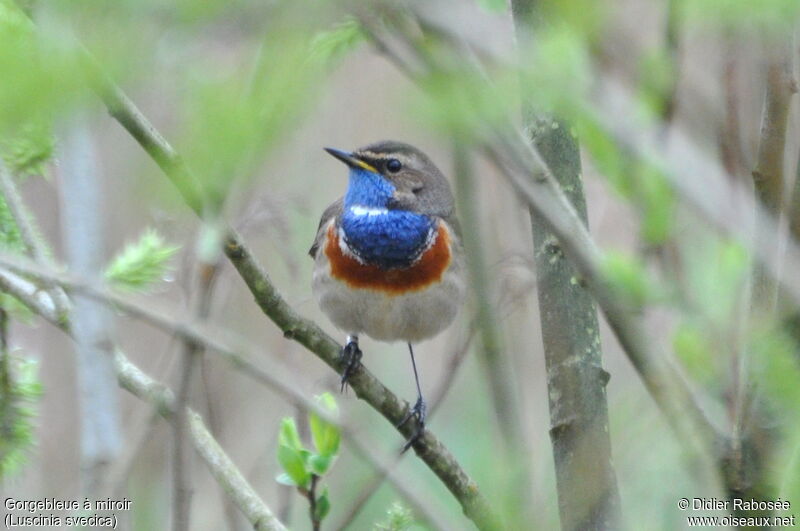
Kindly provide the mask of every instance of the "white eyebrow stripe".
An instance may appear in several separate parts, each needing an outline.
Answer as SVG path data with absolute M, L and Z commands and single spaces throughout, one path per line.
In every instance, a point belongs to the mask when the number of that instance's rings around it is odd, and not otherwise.
M 384 215 L 389 213 L 388 209 L 384 208 L 373 208 L 356 205 L 349 208 L 350 212 L 357 216 L 371 216 Z

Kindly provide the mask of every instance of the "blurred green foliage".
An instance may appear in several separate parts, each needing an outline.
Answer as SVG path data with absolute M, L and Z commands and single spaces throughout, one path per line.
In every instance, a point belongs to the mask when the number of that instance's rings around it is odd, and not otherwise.
M 13 253 L 23 253 L 26 249 L 26 245 L 22 238 L 20 230 L 14 217 L 3 194 L 0 194 L 0 250 Z M 0 293 L 0 307 L 11 314 L 17 319 L 28 320 L 32 315 L 31 311 L 23 304 L 14 297 L 6 293 Z M 0 171 L 7 171 L 4 169 L 0 169 Z
M 265 162 L 281 161 L 281 147 L 307 123 L 313 123 L 316 102 L 335 88 L 327 76 L 367 39 L 360 25 L 333 2 L 226 0 L 160 2 L 156 0 L 55 0 L 36 4 L 36 26 L 8 0 L 0 0 L 0 155 L 16 177 L 46 174 L 56 145 L 53 133 L 72 111 L 95 101 L 78 58 L 75 34 L 174 145 L 201 182 L 208 211 L 220 213 L 237 187 L 249 193 L 252 178 L 262 178 L 274 188 L 296 180 L 304 198 L 309 182 L 294 172 L 295 160 L 285 173 L 262 172 Z M 569 0 L 542 3 L 543 14 L 551 23 L 537 29 L 535 46 L 521 52 L 526 61 L 487 61 L 481 73 L 465 57 L 451 58 L 435 37 L 419 36 L 423 49 L 443 67 L 422 77 L 422 90 L 409 90 L 409 83 L 375 84 L 370 91 L 383 107 L 401 114 L 415 114 L 422 132 L 435 128 L 448 138 L 455 129 L 464 141 L 488 138 L 509 123 L 517 124 L 521 100 L 534 111 L 546 110 L 569 121 L 592 165 L 592 172 L 637 216 L 631 251 L 605 253 L 601 271 L 605 280 L 633 309 L 669 311 L 668 323 L 647 339 L 670 346 L 688 376 L 716 408 L 725 403 L 739 320 L 751 264 L 744 246 L 721 237 L 678 208 L 678 199 L 664 173 L 666 166 L 632 153 L 598 118 L 592 90 L 604 74 L 624 71 L 638 103 L 635 123 L 656 127 L 676 85 L 679 67 L 660 37 L 647 34 L 642 49 L 632 37 L 625 64 L 603 64 L 616 59 L 609 49 L 628 36 L 631 13 L 619 13 L 608 3 Z M 641 413 L 640 396 L 630 392 L 629 403 L 611 405 L 612 433 L 627 515 L 654 514 L 653 527 L 674 528 L 674 483 L 687 490 L 693 481 L 681 468 L 680 448 L 658 418 Z M 796 342 L 769 328 L 742 333 L 760 393 L 768 399 L 786 435 L 772 461 L 782 495 L 800 501 L 800 379 Z M 499 470 L 492 431 L 475 435 L 474 419 L 493 420 L 484 396 L 470 388 L 450 411 L 438 418 L 436 428 L 481 485 L 492 484 L 495 498 L 503 499 L 508 470 Z M 751 31 L 781 37 L 800 12 L 798 0 L 679 0 L 681 19 L 707 39 L 715 28 Z M 309 415 L 310 444 L 302 441 L 293 418 L 281 421 L 277 454 L 281 482 L 306 491 L 314 477 L 328 476 L 341 451 L 339 429 L 313 413 Z M 149 230 L 115 257 L 105 273 L 109 282 L 123 289 L 144 290 L 166 276 L 178 248 Z M 0 476 L 16 468 L 32 438 L 33 402 L 40 392 L 33 368 L 17 370 L 16 390 L 2 396 L 3 426 L 13 426 L 0 440 Z M 538 463 L 541 502 L 545 506 L 544 528 L 557 524 L 550 456 Z M 5 250 L 24 251 L 18 229 L 4 200 L 0 196 L 0 245 Z M 288 213 L 292 243 L 305 240 L 315 229 L 316 217 L 294 207 Z M 409 511 L 399 504 L 388 509 L 382 499 L 380 529 L 404 530 L 414 525 Z M 481 17 L 498 17 L 509 25 L 506 0 L 479 0 L 472 4 Z M 318 492 L 316 517 L 323 519 L 331 508 L 328 490 Z M 674 251 L 677 263 L 637 252 L 642 248 Z M 114 170 L 126 176 L 157 171 L 126 168 Z M 333 397 L 322 395 L 322 408 L 335 413 Z M 609 393 L 629 393 L 615 379 Z M 335 104 L 347 110 L 361 103 L 349 100 Z M 546 437 L 547 429 L 537 425 L 533 438 Z M 148 201 L 157 202 L 162 194 L 142 194 Z M 10 309 L 13 300 L 3 295 L 2 306 Z M 668 487 L 654 489 L 654 476 Z M 645 25 L 649 32 L 661 22 L 652 21 Z M 482 381 L 476 370 L 468 382 Z M 521 96 L 520 82 L 531 90 Z M 478 59 L 486 51 L 476 46 Z
M 83 89 L 82 72 L 74 47 L 67 46 L 61 35 L 36 31 L 30 20 L 9 0 L 1 0 L 0 5 L 0 68 L 4 81 L 0 86 L 0 138 L 16 138 L 22 136 L 27 124 L 50 124 L 55 116 L 76 102 Z
M 719 387 L 718 381 L 719 367 L 713 341 L 708 336 L 705 329 L 696 322 L 687 321 L 679 325 L 673 334 L 672 343 L 673 350 L 687 372 L 694 380 L 708 389 Z
M 7 139 L 0 144 L 0 152 L 5 163 L 13 174 L 20 177 L 33 175 L 46 176 L 48 172 L 48 164 L 53 156 L 55 145 L 55 140 L 50 125 L 40 121 L 27 123 L 19 128 L 18 134 Z
M 600 269 L 604 280 L 609 284 L 619 297 L 626 301 L 630 308 L 642 309 L 646 303 L 652 300 L 654 296 L 654 284 L 649 280 L 643 264 L 639 258 L 625 253 L 611 251 L 605 253 Z
M 37 415 L 37 405 L 42 394 L 42 387 L 38 377 L 38 362 L 4 351 L 0 372 L 0 480 L 4 480 L 17 473 L 26 461 L 35 440 L 35 427 L 33 422 Z
M 756 4 L 748 0 L 680 0 L 682 4 L 683 15 L 687 22 L 705 27 L 717 25 L 732 28 L 752 28 L 756 25 L 760 25 L 765 29 L 769 29 L 773 31 L 787 30 L 791 28 L 800 13 L 800 4 L 795 0 L 761 0 Z
M 353 18 L 348 18 L 336 25 L 331 29 L 317 33 L 313 38 L 310 45 L 309 60 L 322 65 L 330 65 L 332 61 L 343 58 L 345 54 L 351 51 L 359 44 L 364 41 L 366 37 L 358 21 Z
M 387 511 L 386 518 L 381 522 L 376 523 L 374 527 L 374 531 L 407 531 L 413 528 L 415 523 L 412 512 L 407 508 L 398 502 L 394 502 Z
M 170 269 L 170 261 L 180 247 L 166 244 L 162 237 L 154 230 L 150 229 L 145 231 L 137 242 L 128 244 L 122 252 L 113 259 L 106 269 L 105 276 L 108 281 L 117 288 L 133 291 L 141 291 L 151 286 L 158 281 L 163 279 Z

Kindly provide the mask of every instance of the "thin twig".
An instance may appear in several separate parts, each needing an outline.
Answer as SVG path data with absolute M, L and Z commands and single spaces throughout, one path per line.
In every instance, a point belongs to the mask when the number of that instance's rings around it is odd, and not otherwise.
M 190 339 L 184 339 L 181 359 L 177 399 L 176 418 L 173 427 L 173 527 L 174 531 L 188 531 L 190 527 L 191 499 L 193 490 L 192 473 L 192 465 L 187 443 L 188 421 L 187 413 L 190 403 L 192 386 L 195 374 L 202 360 L 205 345 Z M 198 260 L 198 276 L 194 314 L 198 323 L 206 320 L 209 314 L 215 280 L 219 269 L 217 260 L 207 261 L 200 250 L 196 253 Z M 204 227 L 199 239 L 208 237 L 205 233 L 210 231 Z M 204 243 L 198 243 L 196 248 L 201 249 Z
M 56 283 L 71 291 L 78 291 L 87 296 L 111 305 L 168 333 L 177 335 L 181 339 L 202 343 L 206 349 L 218 353 L 246 376 L 266 386 L 297 407 L 314 412 L 327 421 L 340 427 L 343 438 L 356 454 L 364 458 L 368 464 L 384 475 L 397 491 L 423 520 L 434 523 L 437 528 L 443 529 L 447 527 L 437 516 L 438 510 L 415 493 L 415 489 L 406 486 L 389 471 L 391 467 L 371 449 L 374 445 L 363 443 L 351 428 L 338 422 L 290 383 L 291 379 L 274 368 L 269 373 L 249 361 L 260 355 L 263 349 L 248 345 L 245 341 L 215 327 L 210 323 L 199 324 L 173 319 L 167 312 L 156 309 L 153 302 L 147 305 L 137 301 L 135 296 L 129 294 L 124 296 L 87 282 L 74 279 L 62 273 L 57 273 L 13 255 L 0 252 L 0 266 L 12 268 L 33 276 Z M 59 323 L 49 294 L 37 291 L 36 285 L 13 273 L 0 269 L 0 290 L 12 293 L 36 313 L 65 330 L 69 330 L 69 322 Z
M 790 106 L 797 88 L 793 70 L 794 59 L 790 45 L 781 43 L 771 54 L 767 67 L 765 82 L 766 87 L 756 165 L 752 174 L 756 196 L 769 213 L 779 220 L 784 209 L 785 174 L 784 176 L 786 137 Z M 731 454 L 727 461 L 725 478 L 728 491 L 731 497 L 762 496 L 764 466 L 758 464 L 767 461 L 763 458 L 753 459 L 759 449 L 751 442 L 761 436 L 768 439 L 769 435 L 754 422 L 754 416 L 749 414 L 758 404 L 749 367 L 750 359 L 748 349 L 744 349 L 739 361 L 736 373 L 731 444 Z M 755 329 L 765 322 L 775 318 L 779 292 L 779 279 L 774 276 L 760 263 L 754 261 L 751 280 L 749 327 Z M 779 225 L 773 234 L 770 252 L 776 262 L 781 262 L 781 226 Z M 768 231 L 771 227 L 757 227 L 757 233 Z
M 317 498 L 316 488 L 319 478 L 316 474 L 312 474 L 310 488 L 306 491 L 306 496 L 309 502 L 309 514 L 313 531 L 319 531 L 321 522 L 316 516 Z
M 669 85 L 666 89 L 663 99 L 661 117 L 663 128 L 667 130 L 674 117 L 677 105 L 677 91 L 679 79 L 681 57 L 680 38 L 682 7 L 683 2 L 679 0 L 668 0 L 667 6 L 665 34 L 665 46 L 669 63 Z
M 741 177 L 744 172 L 745 164 L 744 147 L 741 136 L 741 130 L 739 114 L 739 104 L 740 90 L 737 78 L 740 61 L 738 43 L 741 42 L 732 35 L 725 35 L 725 45 L 722 85 L 724 97 L 724 117 L 720 126 L 720 145 L 721 161 L 728 174 L 735 177 Z
M 456 135 L 454 141 L 453 157 L 458 206 L 462 228 L 463 240 L 472 288 L 475 294 L 475 301 L 477 308 L 476 324 L 480 333 L 481 343 L 481 356 L 488 376 L 496 417 L 508 451 L 512 454 L 514 459 L 527 463 L 523 453 L 525 445 L 515 386 L 514 372 L 510 366 L 510 361 L 503 347 L 495 310 L 492 306 L 492 297 L 489 277 L 482 242 L 480 212 L 477 205 L 471 158 L 471 146 L 465 144 L 467 140 Z
M 274 531 L 284 531 L 285 527 L 276 519 L 270 509 L 258 496 L 251 486 L 207 430 L 196 413 L 191 412 L 189 416 L 192 440 L 195 449 L 201 456 L 214 477 L 257 530 Z M 138 397 L 152 404 L 161 415 L 170 421 L 174 418 L 175 399 L 171 390 L 164 385 L 153 380 L 127 359 L 121 351 L 115 349 L 114 360 L 114 368 L 119 385 Z M 72 337 L 68 318 L 58 314 L 49 294 L 45 295 L 46 300 L 39 296 L 39 292 L 35 285 L 18 277 L 9 276 L 0 270 L 0 278 L 3 282 L 0 286 L 0 290 L 11 293 L 30 309 Z
M 262 311 L 283 331 L 285 337 L 299 342 L 337 372 L 345 370 L 338 355 L 342 347 L 315 323 L 298 315 L 276 289 L 271 280 L 236 234 L 229 229 L 224 251 L 244 280 Z M 96 91 L 112 115 L 137 141 L 161 168 L 177 188 L 186 202 L 198 215 L 202 215 L 201 202 L 196 180 L 180 157 L 120 89 L 112 83 L 90 55 L 86 52 L 85 61 Z M 495 529 L 500 527 L 497 517 L 475 482 L 469 477 L 449 451 L 428 429 L 413 445 L 417 454 L 441 480 L 461 504 L 464 514 L 482 529 Z M 403 420 L 410 409 L 408 402 L 400 399 L 362 366 L 349 380 L 350 385 L 360 399 L 364 400 L 396 427 Z M 413 420 L 396 429 L 408 440 L 418 428 Z
M 282 531 L 286 529 L 257 494 L 253 488 L 209 432 L 198 414 L 191 410 L 187 413 L 192 444 L 197 452 L 205 462 L 215 479 L 251 523 L 256 530 L 275 531 Z M 119 382 L 121 386 L 136 396 L 157 406 L 161 415 L 174 422 L 176 404 L 174 396 L 169 388 L 153 380 L 134 365 L 118 350 L 115 356 L 115 365 Z
M 574 208 L 555 182 L 549 169 L 533 146 L 526 145 L 521 131 L 511 136 L 498 132 L 494 138 L 483 141 L 484 151 L 488 158 L 498 166 L 521 197 L 545 222 L 561 243 L 563 250 L 572 260 L 600 306 L 617 338 L 656 402 L 682 441 L 697 455 L 705 455 L 703 462 L 709 463 L 712 449 L 724 442 L 724 438 L 707 418 L 685 381 L 664 355 L 652 352 L 640 317 L 622 301 L 605 282 L 600 270 L 601 255 Z M 379 40 L 381 48 L 389 47 L 388 41 L 381 37 L 382 28 L 372 25 L 367 28 L 371 37 Z M 417 37 L 404 32 L 397 37 L 413 46 Z M 362 24 L 369 25 L 370 21 L 362 17 Z M 514 127 L 510 125 L 504 130 L 513 131 Z M 417 48 L 422 48 L 425 43 L 417 43 Z
M 46 263 L 48 255 L 41 242 L 37 232 L 33 226 L 33 220 L 24 203 L 14 182 L 10 171 L 2 161 L 0 161 L 0 188 L 19 231 L 22 242 L 25 247 L 27 253 L 36 261 L 42 263 Z
M 0 160 L 0 189 L 20 234 L 21 239 L 28 255 L 37 262 L 48 265 L 53 265 L 50 255 L 35 225 L 34 218 L 28 209 L 20 194 L 17 186 L 9 169 Z M 54 301 L 58 306 L 60 311 L 69 311 L 66 296 L 58 286 L 46 286 L 53 291 Z

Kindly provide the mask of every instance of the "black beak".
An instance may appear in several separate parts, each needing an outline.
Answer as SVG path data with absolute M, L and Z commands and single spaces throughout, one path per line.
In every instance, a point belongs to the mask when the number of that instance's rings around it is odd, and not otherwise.
M 350 167 L 363 169 L 374 172 L 378 172 L 375 168 L 363 161 L 357 158 L 350 152 L 345 151 L 333 148 L 326 147 L 325 149 L 329 154 L 348 165 Z
M 333 148 L 325 147 L 324 150 L 334 157 L 338 159 L 346 164 L 351 167 L 361 167 L 360 161 L 353 156 L 352 153 L 345 151 Z

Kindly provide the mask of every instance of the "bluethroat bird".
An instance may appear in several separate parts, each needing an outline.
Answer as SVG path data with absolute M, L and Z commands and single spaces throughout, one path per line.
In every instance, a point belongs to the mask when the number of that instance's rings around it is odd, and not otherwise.
M 435 336 L 453 321 L 463 301 L 465 292 L 464 259 L 450 186 L 444 176 L 428 157 L 415 147 L 395 141 L 381 141 L 350 152 L 327 148 L 327 152 L 349 166 L 349 182 L 345 195 L 330 205 L 323 213 L 310 255 L 314 258 L 313 292 L 321 308 L 338 328 L 348 334 L 341 355 L 345 366 L 341 380 L 343 390 L 349 378 L 359 366 L 362 355 L 358 342 L 360 333 L 385 342 L 403 341 L 408 344 L 418 395 L 417 402 L 399 426 L 405 424 L 413 415 L 417 419 L 417 430 L 405 445 L 404 451 L 424 432 L 426 405 L 422 395 L 412 344 Z

